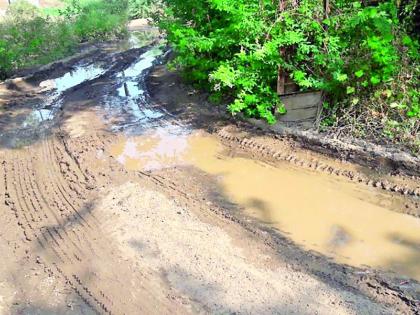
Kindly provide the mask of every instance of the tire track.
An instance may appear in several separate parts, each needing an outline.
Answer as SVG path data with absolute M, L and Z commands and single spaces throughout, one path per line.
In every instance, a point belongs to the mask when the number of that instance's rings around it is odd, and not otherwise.
M 420 196 L 420 187 L 413 188 L 406 185 L 400 185 L 384 180 L 376 179 L 359 171 L 351 170 L 334 166 L 314 158 L 308 159 L 302 158 L 291 152 L 283 152 L 274 149 L 268 145 L 259 142 L 251 138 L 235 136 L 225 128 L 222 128 L 211 131 L 228 145 L 236 146 L 243 150 L 252 154 L 257 154 L 263 158 L 270 159 L 270 160 L 287 162 L 296 166 L 336 176 L 344 178 L 350 181 L 393 193 L 404 196 L 409 196 L 418 208 L 417 201 Z
M 62 220 L 56 215 L 48 216 L 47 213 L 54 213 L 54 210 L 49 207 L 48 202 L 41 204 L 41 199 L 45 200 L 45 197 L 41 190 L 37 193 L 34 186 L 31 182 L 30 178 L 38 178 L 36 173 L 31 171 L 31 160 L 23 158 L 17 155 L 13 155 L 13 163 L 10 167 L 11 172 L 6 168 L 4 177 L 6 182 L 5 186 L 6 192 L 7 204 L 15 214 L 22 229 L 27 241 L 31 242 L 36 239 L 39 245 L 33 249 L 33 254 L 42 256 L 47 265 L 52 264 L 61 265 L 66 274 L 78 280 L 78 287 L 76 291 L 80 295 L 83 300 L 91 300 L 90 305 L 94 305 L 92 301 L 99 305 L 102 311 L 108 314 L 112 314 L 109 308 L 106 304 L 110 299 L 104 293 L 100 294 L 98 287 L 90 288 L 82 282 L 81 277 L 71 271 L 75 269 L 82 269 L 81 266 L 77 266 L 85 255 L 80 249 L 68 233 L 60 233 L 59 229 L 66 230 Z M 45 217 L 39 216 L 35 220 L 35 214 L 43 212 Z M 123 314 L 116 309 L 116 314 Z M 48 197 L 55 199 L 51 195 L 47 193 Z M 13 187 L 12 191 L 7 187 Z M 87 235 L 84 239 L 88 239 Z
M 81 223 L 71 225 L 73 234 L 77 239 L 75 240 L 69 237 L 70 242 L 77 248 L 79 247 L 74 243 L 77 241 L 84 247 L 90 248 L 90 253 L 80 250 L 79 256 L 63 238 L 62 244 L 66 246 L 66 251 L 71 252 L 77 261 L 72 261 L 68 264 L 61 265 L 61 274 L 66 276 L 66 278 L 72 285 L 77 294 L 91 305 L 98 305 L 102 311 L 108 314 L 112 313 L 107 305 L 107 301 L 113 301 L 104 294 L 99 294 L 99 288 L 83 282 L 81 276 L 74 272 L 74 270 L 81 269 L 85 260 L 89 261 L 93 259 L 100 259 L 99 254 L 95 251 L 94 247 L 101 249 L 101 255 L 103 255 L 103 247 L 90 241 L 96 237 L 90 233 L 95 228 L 80 213 L 76 208 L 68 199 L 76 196 L 65 195 L 64 191 L 68 192 L 64 187 L 61 170 L 58 168 L 56 163 L 60 161 L 52 153 L 48 144 L 43 143 L 42 150 L 43 163 L 49 163 L 50 167 L 47 168 L 47 179 L 54 184 L 49 186 L 55 203 L 60 205 L 62 210 L 62 214 L 66 216 L 67 220 Z M 58 196 L 62 197 L 64 201 L 57 197 Z M 71 277 L 74 280 L 70 281 Z M 78 236 L 81 235 L 82 239 Z
M 60 240 L 64 240 L 63 236 L 60 233 L 56 226 L 58 226 L 64 233 L 66 237 L 67 236 L 77 250 L 82 254 L 84 253 L 81 248 L 69 235 L 65 226 L 63 218 L 63 213 L 59 216 L 50 208 L 46 199 L 36 182 L 33 178 L 36 178 L 35 173 L 32 173 L 33 176 L 28 176 L 27 180 L 27 184 L 29 184 L 29 189 L 26 184 L 27 191 L 30 191 L 37 204 L 37 206 L 42 212 L 50 225 L 54 226 L 55 233 L 59 236 Z M 31 163 L 27 162 L 26 168 L 30 173 L 30 164 Z M 75 234 L 73 235 L 77 237 L 77 233 L 72 232 Z M 33 207 L 36 208 L 36 206 L 32 203 Z M 47 216 L 51 215 L 52 219 Z
M 30 254 L 36 261 L 45 265 L 53 273 L 63 278 L 79 297 L 100 314 L 130 314 L 144 308 L 141 313 L 147 314 L 156 313 L 155 309 L 143 305 L 141 300 L 146 301 L 156 301 L 155 306 L 163 303 L 157 297 L 161 289 L 158 284 L 144 285 L 145 279 L 141 272 L 136 272 L 129 264 L 119 259 L 119 250 L 100 230 L 101 222 L 93 222 L 95 216 L 87 216 L 79 210 L 83 203 L 75 193 L 70 192 L 67 183 L 67 179 L 58 165 L 61 158 L 56 155 L 51 155 L 45 142 L 29 150 L 19 150 L 10 155 L 10 161 L 2 163 L 2 174 L 9 209 L 14 213 L 22 229 L 30 249 Z M 169 313 L 170 306 L 163 304 L 164 313 Z M 80 190 L 80 195 L 88 192 Z M 126 285 L 123 290 L 120 283 Z M 127 294 L 131 297 L 127 301 Z M 84 220 L 80 221 L 80 215 Z
M 91 230 L 94 227 L 88 222 L 86 218 L 83 217 L 69 199 L 70 198 L 76 202 L 78 198 L 69 194 L 65 194 L 64 192 L 68 192 L 64 187 L 62 180 L 62 171 L 58 168 L 56 163 L 59 162 L 51 152 L 48 138 L 47 140 L 43 141 L 42 146 L 43 156 L 45 163 L 49 163 L 51 167 L 47 167 L 47 170 L 50 176 L 50 180 L 54 183 L 53 187 L 55 188 L 55 193 L 62 197 L 63 199 L 81 221 L 81 225 L 87 225 Z

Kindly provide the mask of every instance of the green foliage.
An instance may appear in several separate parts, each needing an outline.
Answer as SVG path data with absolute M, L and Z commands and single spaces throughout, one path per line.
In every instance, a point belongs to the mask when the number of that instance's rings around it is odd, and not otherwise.
M 160 0 L 128 0 L 128 12 L 131 19 L 142 18 L 146 18 L 150 17 L 155 13 L 158 8 L 160 4 Z
M 85 0 L 82 4 L 78 1 L 72 0 L 66 8 L 58 11 L 58 16 L 49 16 L 39 9 L 23 1 L 14 2 L 9 8 L 4 19 L 0 23 L 0 78 L 5 78 L 15 70 L 29 66 L 47 63 L 70 54 L 80 41 L 110 39 L 125 35 L 127 17 L 126 10 L 127 2 L 116 0 Z
M 127 13 L 127 1 L 121 0 L 93 1 L 86 2 L 83 7 L 74 0 L 74 4 L 69 7 L 74 9 L 75 11 L 73 15 L 75 34 L 83 41 L 97 39 L 101 40 L 117 38 L 125 35 L 126 23 L 128 18 Z
M 400 117 L 395 121 L 418 120 L 418 92 L 416 75 L 419 63 L 419 43 L 406 33 L 398 17 L 397 1 L 389 0 L 381 1 L 377 6 L 364 6 L 361 1 L 336 0 L 327 19 L 320 0 L 285 1 L 283 11 L 278 8 L 279 1 L 263 0 L 165 0 L 166 9 L 158 18 L 159 25 L 167 32 L 169 40 L 177 54 L 173 65 L 184 70 L 185 76 L 194 83 L 215 93 L 219 99 L 222 94 L 230 104 L 227 108 L 233 113 L 242 112 L 246 115 L 266 119 L 270 124 L 275 121 L 275 112 L 285 112 L 276 93 L 277 73 L 278 68 L 284 69 L 302 90 L 320 89 L 325 92 L 331 105 L 325 108 L 327 125 L 336 125 L 341 118 L 340 111 L 350 108 L 367 106 L 376 100 L 374 96 L 377 91 L 390 90 L 392 95 L 381 101 L 382 107 L 386 107 L 387 117 Z M 395 108 L 389 106 L 395 101 L 405 105 Z M 402 95 L 402 90 L 408 91 Z
M 71 31 L 66 23 L 55 23 L 47 17 L 43 16 L 37 8 L 25 2 L 15 2 L 8 10 L 5 18 L 0 24 L 0 50 L 2 51 L 0 59 L 0 77 L 5 77 L 12 71 L 21 67 L 36 64 L 41 64 L 60 57 L 64 56 L 74 44 L 76 40 Z

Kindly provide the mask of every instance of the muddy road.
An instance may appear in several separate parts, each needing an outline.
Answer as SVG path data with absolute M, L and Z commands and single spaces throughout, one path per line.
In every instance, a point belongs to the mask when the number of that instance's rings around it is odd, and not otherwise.
M 0 314 L 418 314 L 420 293 L 420 217 L 417 179 L 369 169 L 308 151 L 292 140 L 265 134 L 243 122 L 232 121 L 219 107 L 207 105 L 206 96 L 183 84 L 177 74 L 168 72 L 163 64 L 169 55 L 166 48 L 153 29 L 138 23 L 128 41 L 91 47 L 70 59 L 0 84 L 0 249 L 3 257 L 0 266 Z

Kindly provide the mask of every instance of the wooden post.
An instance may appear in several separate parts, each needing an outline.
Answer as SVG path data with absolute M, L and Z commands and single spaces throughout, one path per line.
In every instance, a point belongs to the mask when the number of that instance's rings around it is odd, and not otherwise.
M 284 94 L 285 92 L 285 74 L 280 64 L 278 68 L 277 87 L 277 94 L 280 95 Z M 278 8 L 278 12 L 279 14 L 284 11 L 285 7 L 285 0 L 279 0 Z M 279 48 L 279 53 L 280 57 L 284 57 L 285 55 L 285 49 L 286 48 L 283 47 Z
M 325 19 L 329 17 L 330 9 L 330 5 L 329 0 L 324 0 L 324 17 Z
M 286 75 L 282 68 L 280 64 L 278 68 L 277 87 L 277 94 L 280 95 L 284 94 L 285 93 L 285 89 Z M 282 58 L 283 57 L 285 56 L 286 49 L 283 47 L 282 46 L 279 50 L 279 54 Z

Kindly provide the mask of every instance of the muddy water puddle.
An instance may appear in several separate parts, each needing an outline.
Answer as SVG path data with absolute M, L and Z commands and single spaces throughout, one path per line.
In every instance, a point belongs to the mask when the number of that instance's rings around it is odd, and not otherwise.
M 160 34 L 158 29 L 153 27 L 149 27 L 145 30 L 134 30 L 130 31 L 127 39 L 119 42 L 115 42 L 115 47 L 110 47 L 110 51 L 123 51 L 135 48 L 143 47 L 152 44 L 158 40 Z
M 56 116 L 63 104 L 63 97 L 66 92 L 79 85 L 96 79 L 107 72 L 110 66 L 100 62 L 93 62 L 87 63 L 82 61 L 60 76 L 40 82 L 40 87 L 45 94 L 43 98 L 20 111 L 7 119 L 8 131 L 5 127 L 0 134 L 0 143 L 10 147 L 21 147 L 31 143 L 49 131 Z M 153 118 L 158 118 L 162 116 L 160 112 L 148 109 L 140 109 L 139 104 L 145 104 L 147 95 L 143 88 L 145 72 L 155 63 L 157 58 L 164 52 L 158 47 L 153 47 L 143 54 L 131 65 L 117 76 L 115 81 L 119 84 L 115 94 L 104 95 L 104 105 L 106 112 L 116 119 L 122 118 L 114 127 L 118 130 L 127 126 L 138 125 L 139 122 Z
M 276 167 L 250 159 L 239 157 L 228 157 L 223 154 L 223 148 L 217 139 L 199 132 L 190 132 L 183 128 L 166 126 L 149 132 L 141 136 L 126 138 L 111 148 L 111 154 L 129 170 L 151 170 L 183 165 L 192 165 L 209 174 L 216 176 L 221 192 L 230 200 L 243 207 L 246 213 L 273 227 L 283 234 L 287 234 L 293 241 L 307 249 L 311 249 L 333 258 L 338 262 L 358 266 L 369 266 L 386 270 L 392 270 L 403 276 L 420 279 L 420 219 L 390 210 L 404 206 L 389 196 L 366 188 L 325 175 L 293 168 L 287 164 Z
M 106 71 L 102 65 L 98 64 L 79 64 L 69 71 L 58 77 L 49 79 L 41 82 L 39 86 L 45 93 L 45 97 L 39 100 L 32 102 L 31 106 L 18 110 L 13 108 L 13 111 L 5 121 L 4 125 L 9 126 L 3 128 L 0 134 L 0 144 L 10 147 L 19 147 L 27 145 L 31 143 L 45 133 L 51 128 L 51 123 L 61 107 L 63 101 L 62 97 L 65 92 L 74 87 L 84 82 L 95 79 Z
M 105 119 L 109 121 L 112 125 L 111 130 L 116 131 L 131 129 L 132 133 L 144 132 L 146 126 L 151 127 L 156 119 L 160 118 L 165 115 L 161 110 L 154 108 L 150 108 L 148 101 L 148 95 L 145 87 L 145 77 L 148 71 L 163 53 L 163 50 L 158 46 L 156 46 L 141 55 L 138 60 L 129 67 L 117 75 L 116 79 L 118 83 L 115 93 L 104 97 L 104 108 L 106 112 Z

